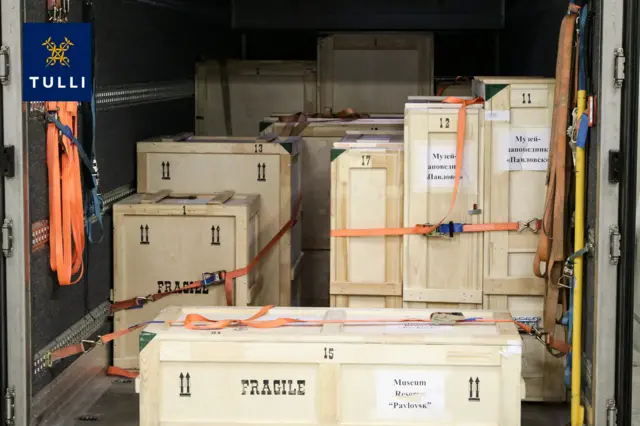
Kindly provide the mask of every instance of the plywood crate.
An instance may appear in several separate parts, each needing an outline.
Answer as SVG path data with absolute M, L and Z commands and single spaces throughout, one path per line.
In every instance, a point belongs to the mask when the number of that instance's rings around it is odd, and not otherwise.
M 146 326 L 141 339 L 141 372 L 136 384 L 140 397 L 140 426 L 233 424 L 242 425 L 382 425 L 397 426 L 410 424 L 519 426 L 521 422 L 521 340 L 513 323 L 480 323 L 462 326 L 434 326 L 423 323 L 342 324 L 334 322 L 319 326 L 288 326 L 275 329 L 235 327 L 212 332 L 193 330 L 159 323 Z M 428 318 L 433 311 L 420 310 L 334 308 L 274 308 L 268 314 L 268 318 L 290 318 L 326 320 L 397 320 L 409 318 Z M 175 308 L 164 310 L 156 321 L 173 321 L 183 319 L 189 314 L 198 314 L 210 319 L 245 319 L 256 313 L 256 308 Z M 467 316 L 508 320 L 509 314 L 484 311 L 462 312 Z
M 424 99 L 413 98 L 406 104 L 405 117 L 405 154 L 404 225 L 437 224 L 449 210 L 454 185 L 457 127 L 460 104 L 444 104 L 430 97 Z M 456 234 L 455 238 L 417 235 L 404 236 L 403 263 L 404 288 L 403 295 L 406 307 L 447 307 L 476 308 L 482 306 L 482 235 L 478 233 Z M 470 214 L 482 200 L 483 184 L 482 165 L 484 160 L 481 134 L 482 106 L 478 104 L 466 107 L 466 126 L 462 176 L 455 206 L 446 220 L 470 224 L 483 223 L 483 214 Z
M 476 95 L 485 98 L 484 136 L 485 162 L 485 188 L 482 206 L 486 223 L 529 221 L 533 218 L 542 218 L 544 209 L 545 187 L 554 99 L 555 79 L 525 78 L 476 77 L 473 81 L 473 89 Z M 485 262 L 483 284 L 485 309 L 508 309 L 513 316 L 532 319 L 543 318 L 545 286 L 545 280 L 534 276 L 532 267 L 539 237 L 531 232 L 486 232 L 484 238 Z M 530 336 L 525 336 L 525 343 L 523 375 L 527 383 L 527 398 L 531 400 L 556 401 L 565 400 L 566 392 L 563 381 L 563 360 L 554 358 Z M 559 326 L 556 335 L 563 335 Z
M 331 155 L 331 229 L 390 228 L 403 227 L 403 205 L 404 157 L 402 132 L 395 135 L 365 135 L 351 131 L 339 142 L 335 143 Z M 331 265 L 330 300 L 331 306 L 342 307 L 402 308 L 402 236 L 383 236 L 379 237 L 331 238 Z
M 335 112 L 348 108 L 354 108 L 357 112 L 378 113 L 399 113 L 403 111 L 406 98 L 411 95 L 432 95 L 434 90 L 434 45 L 432 33 L 407 34 L 379 33 L 337 34 L 318 39 L 318 76 L 319 86 L 317 111 L 321 112 L 331 108 Z
M 259 208 L 259 196 L 235 194 L 225 201 L 228 195 L 222 194 L 203 195 L 193 199 L 168 197 L 168 190 L 158 194 L 135 194 L 113 205 L 114 246 L 114 283 L 113 298 L 117 301 L 176 290 L 202 279 L 204 273 L 225 270 L 229 272 L 245 266 L 258 252 Z M 224 285 L 211 285 L 204 288 L 186 290 L 188 294 L 178 293 L 147 304 L 141 309 L 122 310 L 114 313 L 114 329 L 119 330 L 152 319 L 165 307 L 188 304 L 213 305 L 226 305 Z M 136 331 L 114 341 L 114 365 L 123 368 L 138 368 L 138 339 L 140 332 Z M 238 305 L 254 304 L 262 288 L 261 278 L 258 269 L 249 274 L 235 279 L 233 302 Z
M 463 96 L 472 96 L 472 82 L 468 80 L 452 78 L 445 78 L 441 79 L 436 79 L 436 89 L 435 93 L 438 94 L 442 89 L 441 96 L 454 96 L 458 97 Z
M 275 111 L 280 112 L 294 111 L 315 112 L 316 104 L 316 63 L 299 61 L 246 61 L 237 60 L 228 62 L 223 67 L 219 61 L 209 61 L 196 64 L 196 135 L 217 135 L 256 136 L 259 131 L 259 123 L 262 118 Z
M 394 134 L 402 131 L 404 127 L 403 115 L 379 114 L 367 118 L 352 120 L 347 120 L 316 118 L 308 119 L 307 123 L 298 127 L 294 134 L 301 137 L 301 154 L 304 167 L 302 174 L 302 189 L 304 196 L 302 207 L 304 214 L 304 220 L 302 226 L 302 250 L 329 250 L 330 246 L 329 228 L 330 224 L 330 153 L 334 143 L 340 141 L 345 135 L 347 131 L 351 131 L 370 134 Z M 277 120 L 279 116 L 275 115 L 267 119 L 271 124 L 263 130 L 263 134 L 280 134 L 284 131 L 286 124 Z
M 260 195 L 260 248 L 265 246 L 291 218 L 300 192 L 299 138 L 282 139 L 196 136 L 176 141 L 171 138 L 156 138 L 138 143 L 138 191 L 150 193 L 168 189 L 177 193 L 200 194 L 230 190 L 240 193 L 254 193 Z M 299 223 L 285 234 L 260 263 L 264 279 L 264 288 L 261 294 L 260 303 L 290 306 L 292 298 L 292 282 L 296 277 L 301 258 L 301 227 Z

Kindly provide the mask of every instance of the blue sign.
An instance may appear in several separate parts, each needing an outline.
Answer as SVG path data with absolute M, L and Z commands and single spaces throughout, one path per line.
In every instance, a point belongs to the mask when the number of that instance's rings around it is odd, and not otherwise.
M 91 24 L 83 23 L 23 23 L 23 43 L 22 52 L 23 74 L 23 101 L 90 101 L 92 96 L 92 32 Z

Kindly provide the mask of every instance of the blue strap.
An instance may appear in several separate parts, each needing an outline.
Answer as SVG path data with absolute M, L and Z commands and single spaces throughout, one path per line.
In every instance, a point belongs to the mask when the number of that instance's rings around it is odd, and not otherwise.
M 580 11 L 579 22 L 580 37 L 578 61 L 578 90 L 587 90 L 587 82 L 585 65 L 586 57 L 586 48 L 584 40 L 582 40 L 585 35 L 585 30 L 588 13 L 588 5 L 584 4 Z
M 77 147 L 79 155 L 85 167 L 91 175 L 91 188 L 88 195 L 84 196 L 85 232 L 90 242 L 93 243 L 91 225 L 91 217 L 95 215 L 102 231 L 103 228 L 102 211 L 103 207 L 103 203 L 98 193 L 97 184 L 93 171 L 93 166 L 82 146 L 73 133 L 72 129 L 68 126 L 62 123 L 53 115 L 49 113 L 48 120 L 54 124 L 62 134 L 66 137 Z M 104 232 L 100 240 L 103 240 Z
M 438 226 L 437 231 L 439 233 L 445 234 L 460 233 L 464 232 L 463 230 L 464 224 L 460 223 L 449 223 L 447 224 L 443 224 Z
M 584 149 L 586 146 L 589 127 L 589 119 L 588 114 L 584 111 L 580 119 L 576 143 L 577 146 Z
M 561 323 L 568 328 L 568 344 L 571 345 L 572 343 L 572 322 L 573 300 L 573 289 L 574 283 L 572 278 L 570 283 L 569 296 L 569 308 L 562 318 Z M 567 352 L 567 359 L 565 364 L 565 368 L 564 377 L 565 385 L 569 390 L 571 386 L 572 358 L 572 351 Z

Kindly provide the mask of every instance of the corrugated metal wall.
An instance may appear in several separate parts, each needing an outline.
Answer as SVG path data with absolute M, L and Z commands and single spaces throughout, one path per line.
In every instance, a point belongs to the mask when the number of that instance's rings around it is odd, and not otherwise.
M 216 43 L 198 34 L 215 25 L 215 19 L 199 20 L 189 13 L 157 5 L 153 2 L 146 3 L 121 0 L 94 0 L 96 49 L 98 57 L 97 72 L 98 99 L 96 152 L 100 175 L 100 192 L 107 193 L 135 181 L 135 141 L 155 135 L 194 130 L 194 105 L 193 90 L 194 64 L 202 47 L 200 40 L 207 44 Z M 104 240 L 88 247 L 86 260 L 87 270 L 83 280 L 76 285 L 60 287 L 49 266 L 49 245 L 32 252 L 30 269 L 31 273 L 32 352 L 35 356 L 44 347 L 93 309 L 108 300 L 112 283 L 112 233 L 111 216 L 107 214 L 104 221 Z M 29 170 L 31 223 L 48 219 L 48 190 L 44 126 L 35 119 L 29 121 Z M 27 11 L 27 22 L 44 22 L 46 18 L 45 0 L 28 0 Z M 34 371 L 33 392 L 37 392 L 64 364 L 53 370 Z M 158 98 L 147 99 L 144 103 L 134 97 L 140 88 L 160 88 Z M 81 1 L 71 0 L 72 21 L 81 21 Z M 130 99 L 117 102 L 109 94 L 115 90 L 130 91 Z M 177 85 L 181 88 L 178 99 L 168 100 L 162 98 Z M 100 231 L 94 225 L 94 235 L 99 237 Z M 190 82 L 192 86 L 185 91 L 184 86 Z

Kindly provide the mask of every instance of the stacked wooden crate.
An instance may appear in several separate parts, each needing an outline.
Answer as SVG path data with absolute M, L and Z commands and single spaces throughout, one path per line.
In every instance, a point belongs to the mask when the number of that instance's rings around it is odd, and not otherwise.
M 404 227 L 412 227 L 419 224 L 436 224 L 446 215 L 446 223 L 481 224 L 526 222 L 542 216 L 554 89 L 554 79 L 524 78 L 478 78 L 473 81 L 473 94 L 486 100 L 483 104 L 467 105 L 460 186 L 450 213 L 455 176 L 457 134 L 460 103 L 442 103 L 445 97 L 411 97 L 406 105 L 404 129 Z M 524 231 L 455 233 L 454 237 L 411 235 L 403 236 L 402 296 L 405 307 L 508 310 L 518 320 L 539 326 L 543 311 L 544 281 L 534 276 L 532 266 L 537 241 L 535 233 Z M 368 306 L 393 306 L 393 300 L 374 297 L 374 291 L 362 297 L 374 274 L 382 283 L 375 290 L 391 292 L 393 288 L 384 272 L 377 270 L 389 265 L 389 252 L 377 255 L 367 254 L 379 240 L 399 237 L 332 238 L 332 303 L 338 306 L 352 306 L 350 299 L 340 294 L 346 286 L 343 277 L 353 274 L 351 257 L 362 255 L 365 275 L 347 283 L 357 291 L 356 304 L 374 303 Z M 563 360 L 555 358 L 531 336 L 524 335 L 523 376 L 527 386 L 526 401 L 563 401 L 566 396 L 563 381 Z M 374 223 L 355 221 L 341 193 L 353 193 L 349 181 L 344 182 L 345 172 L 332 174 L 332 214 L 336 216 L 331 228 L 396 228 L 388 216 Z M 370 188 L 357 197 L 376 196 L 384 188 L 370 176 Z M 380 210 L 373 201 L 365 201 L 371 208 L 359 216 L 373 220 Z M 364 168 L 347 158 L 345 162 L 357 169 Z M 335 162 L 331 170 L 347 167 Z M 557 327 L 555 334 L 561 337 L 563 328 Z M 360 244 L 356 250 L 351 249 L 354 244 Z
M 230 190 L 245 193 L 259 194 L 260 198 L 260 229 L 259 242 L 261 250 L 295 214 L 300 192 L 299 138 L 221 137 L 194 136 L 186 139 L 157 138 L 138 143 L 138 191 L 147 193 L 168 190 L 178 193 L 199 194 Z M 300 264 L 301 251 L 300 246 L 300 225 L 296 225 L 280 239 L 276 246 L 267 254 L 260 264 L 264 281 L 259 303 L 289 306 L 292 302 L 292 297 L 298 294 L 295 283 L 292 295 L 292 282 L 297 276 L 296 266 Z M 292 219 L 300 219 L 298 215 Z
M 171 195 L 167 190 L 154 194 L 135 194 L 114 205 L 114 296 L 116 300 L 123 300 L 155 294 L 177 291 L 177 294 L 146 304 L 140 309 L 121 310 L 114 313 L 114 325 L 116 330 L 123 330 L 130 326 L 148 321 L 168 306 L 191 304 L 204 305 L 226 305 L 225 288 L 219 284 L 182 291 L 178 290 L 204 278 L 206 274 L 224 270 L 230 271 L 246 266 L 258 253 L 259 218 L 260 196 L 253 194 L 248 195 L 234 194 L 229 192 L 191 197 L 183 195 Z M 263 283 L 258 269 L 235 280 L 232 298 L 234 305 L 244 306 L 254 304 L 259 299 Z M 137 368 L 139 329 L 114 341 L 114 365 L 121 368 Z
M 114 205 L 115 253 L 114 300 L 123 300 L 155 293 L 172 292 L 221 270 L 229 272 L 246 268 L 289 221 L 299 219 L 298 209 L 300 193 L 299 164 L 299 139 L 212 137 L 159 137 L 138 143 L 138 194 Z M 300 224 L 288 229 L 251 272 L 233 280 L 231 303 L 242 306 L 275 304 L 285 306 L 296 304 L 300 294 L 298 269 L 301 263 Z M 225 288 L 220 283 L 203 288 L 191 289 L 146 305 L 141 309 L 115 312 L 116 329 L 122 329 L 152 317 L 169 304 L 225 305 Z M 115 365 L 124 368 L 136 368 L 138 359 L 137 332 L 115 343 Z
M 403 202 L 404 161 L 402 132 L 392 135 L 364 135 L 357 133 L 349 133 L 339 142 L 335 142 L 331 154 L 331 230 L 362 228 L 400 228 L 403 221 Z M 343 307 L 378 307 L 397 308 L 402 307 L 402 236 L 375 236 L 358 238 L 333 238 L 331 242 L 330 281 L 330 306 Z
M 541 218 L 544 210 L 545 182 L 548 160 L 555 85 L 554 79 L 477 77 L 473 80 L 473 92 L 484 99 L 484 137 L 485 141 L 484 170 L 485 181 L 483 211 L 485 223 L 515 222 Z M 528 231 L 518 232 L 485 232 L 484 241 L 483 307 L 487 309 L 509 310 L 515 318 L 538 324 L 543 315 L 545 290 L 545 280 L 534 276 L 532 266 L 537 244 L 537 236 Z M 566 397 L 563 381 L 563 359 L 555 358 L 531 336 L 524 336 L 524 355 L 523 376 L 527 385 L 527 400 L 563 401 Z M 554 331 L 555 336 L 564 336 L 563 328 L 558 325 Z
M 481 134 L 481 105 L 471 105 L 466 108 L 466 121 L 462 170 L 459 189 L 454 205 L 449 214 L 456 175 L 456 152 L 458 116 L 461 105 L 446 103 L 432 99 L 414 98 L 407 103 L 405 111 L 405 154 L 404 225 L 408 227 L 420 224 L 437 224 L 446 216 L 448 221 L 467 223 L 482 223 L 483 218 L 477 207 L 482 201 L 483 186 L 481 169 L 483 152 Z M 482 234 L 459 234 L 454 238 L 426 237 L 422 235 L 408 235 L 404 237 L 404 300 L 407 307 L 441 307 L 474 309 L 482 306 Z
M 299 61 L 245 61 L 235 60 L 226 62 L 212 61 L 198 63 L 196 69 L 196 119 L 195 126 L 197 135 L 215 135 L 256 136 L 259 130 L 258 124 L 262 118 L 274 112 L 300 111 L 312 113 L 316 108 L 316 65 L 314 61 L 307 62 Z
M 404 124 L 402 115 L 382 114 L 362 119 L 350 120 L 310 118 L 304 123 L 295 125 L 293 133 L 301 137 L 301 161 L 304 167 L 301 173 L 303 198 L 302 207 L 304 218 L 302 222 L 302 249 L 305 253 L 304 282 L 310 299 L 316 299 L 321 306 L 329 303 L 328 296 L 329 292 L 328 285 L 330 273 L 329 266 L 330 239 L 329 235 L 330 217 L 331 150 L 334 143 L 340 141 L 347 132 L 353 132 L 382 135 L 396 134 L 402 131 Z M 292 130 L 287 128 L 287 123 L 280 121 L 278 115 L 265 120 L 269 125 L 262 131 L 263 135 L 281 134 Z
M 349 107 L 360 112 L 375 113 L 402 113 L 406 97 L 413 95 L 432 95 L 434 88 L 433 34 L 429 33 L 418 34 L 366 33 L 364 34 L 337 34 L 322 38 L 318 41 L 318 113 L 328 110 L 339 111 Z

